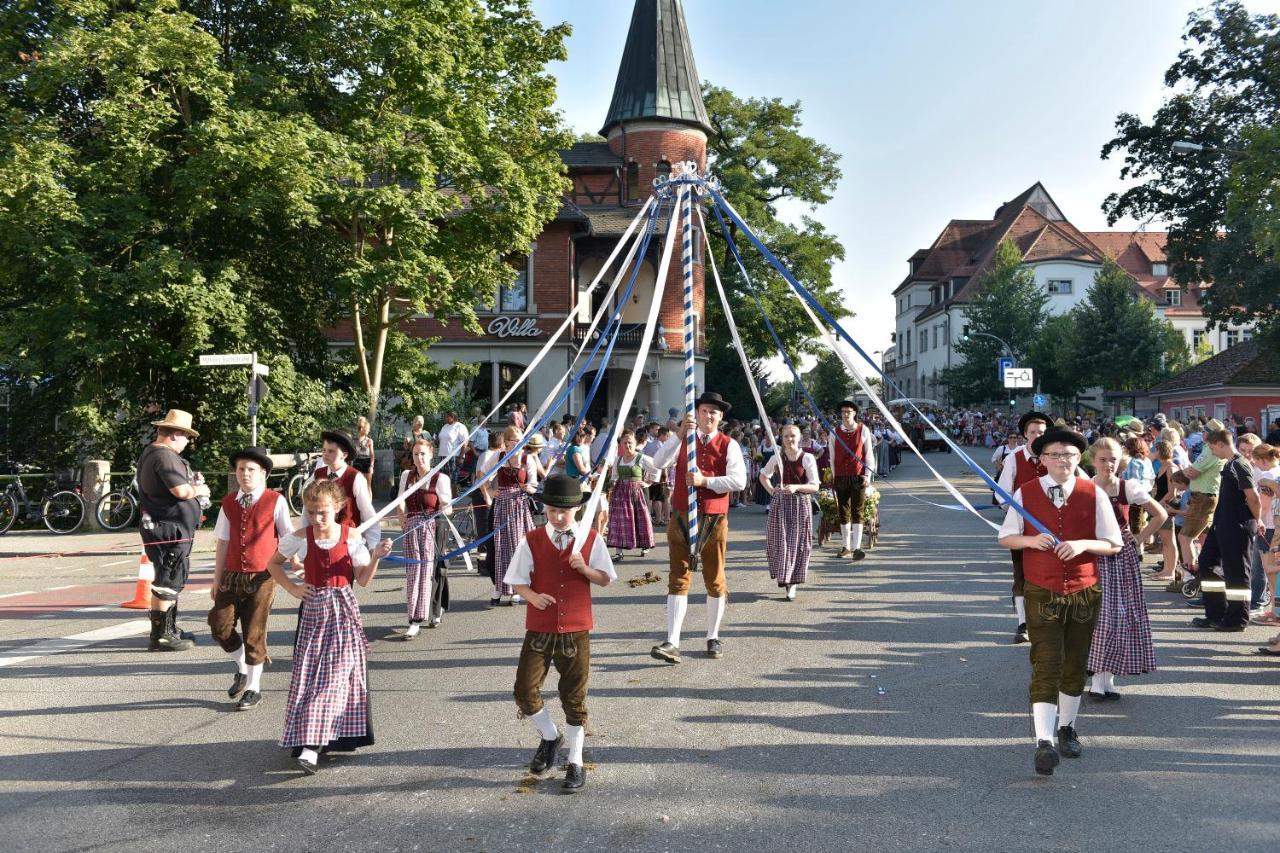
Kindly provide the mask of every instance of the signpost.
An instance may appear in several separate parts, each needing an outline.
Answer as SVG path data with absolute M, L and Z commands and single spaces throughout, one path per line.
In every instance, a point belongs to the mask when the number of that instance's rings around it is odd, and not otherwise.
M 1005 356 L 997 358 L 997 379 L 1002 381 L 1005 374 L 1005 371 L 1016 366 L 1016 360 L 1012 357 Z
M 257 362 L 257 352 L 249 353 L 208 354 L 199 356 L 199 364 L 203 367 L 250 366 L 250 380 L 246 388 L 246 394 L 249 400 L 248 411 L 251 429 L 251 445 L 258 445 L 257 420 L 259 405 L 268 395 L 269 388 L 263 378 L 269 374 L 269 366 Z
M 1047 403 L 1047 397 L 1043 394 L 1035 394 L 1033 397 L 1033 404 L 1036 409 L 1043 409 Z
M 1004 387 L 1008 389 L 1033 388 L 1034 384 L 1033 369 L 1029 368 L 1015 367 L 1009 367 L 1004 370 L 1003 375 L 1003 381 Z

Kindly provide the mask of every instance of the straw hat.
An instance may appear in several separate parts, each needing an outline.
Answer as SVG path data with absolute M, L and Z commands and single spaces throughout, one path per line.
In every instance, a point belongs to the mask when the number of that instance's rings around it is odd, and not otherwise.
M 1207 431 L 1219 431 L 1225 428 L 1223 423 L 1216 418 L 1212 418 L 1207 422 L 1205 427 Z
M 163 420 L 150 422 L 152 426 L 171 429 L 186 433 L 194 438 L 199 436 L 198 432 L 192 428 L 192 415 L 188 412 L 176 409 L 170 409 Z
M 528 448 L 538 449 L 546 446 L 546 440 L 542 433 L 536 430 L 530 437 L 527 443 Z

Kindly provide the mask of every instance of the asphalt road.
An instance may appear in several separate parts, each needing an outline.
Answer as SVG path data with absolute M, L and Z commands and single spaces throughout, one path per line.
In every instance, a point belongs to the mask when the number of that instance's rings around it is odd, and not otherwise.
M 921 503 L 907 494 L 947 504 L 945 494 L 914 460 L 896 471 L 884 491 L 881 545 L 861 564 L 838 563 L 830 546 L 815 553 L 810 581 L 794 604 L 781 600 L 763 565 L 764 514 L 757 507 L 733 510 L 724 659 L 701 657 L 702 594 L 692 596 L 682 665 L 661 666 L 646 653 L 661 637 L 665 583 L 628 586 L 627 580 L 665 567 L 666 547 L 619 563 L 620 582 L 597 594 L 587 746 L 588 788 L 572 798 L 558 794 L 559 773 L 529 783 L 523 770 L 537 741 L 530 723 L 517 720 L 510 694 L 524 621 L 521 608 L 488 609 L 486 585 L 474 578 L 454 579 L 454 607 L 440 627 L 407 644 L 394 638 L 403 620 L 402 575 L 390 564 L 360 597 L 369 636 L 376 746 L 323 763 L 320 775 L 304 778 L 278 746 L 293 627 L 292 600 L 281 595 L 273 618 L 264 703 L 254 712 L 236 713 L 224 695 L 233 668 L 203 628 L 208 570 L 198 570 L 182 611 L 202 642 L 189 654 L 147 654 L 140 615 L 112 606 L 130 596 L 136 558 L 130 537 L 4 537 L 0 552 L 0 847 L 21 851 L 452 850 L 895 850 L 1272 850 L 1280 839 L 1273 787 L 1280 764 L 1276 665 L 1249 652 L 1269 633 L 1260 628 L 1225 636 L 1192 631 L 1182 599 L 1148 588 L 1160 670 L 1150 676 L 1120 680 L 1121 702 L 1085 706 L 1078 726 L 1086 754 L 1046 780 L 1032 774 L 1026 646 L 1013 646 L 1007 559 L 990 530 L 971 516 Z M 950 455 L 928 457 L 982 504 L 986 496 Z M 71 557 L 29 556 L 72 546 L 92 553 Z M 550 681 L 550 707 L 563 719 Z

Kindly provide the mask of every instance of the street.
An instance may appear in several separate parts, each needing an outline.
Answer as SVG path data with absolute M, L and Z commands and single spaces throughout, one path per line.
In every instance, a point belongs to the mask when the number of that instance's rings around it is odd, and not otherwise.
M 487 582 L 455 577 L 445 624 L 406 644 L 395 637 L 404 617 L 402 568 L 389 562 L 359 595 L 370 645 L 369 666 L 376 746 L 322 762 L 319 775 L 305 778 L 278 746 L 296 602 L 277 595 L 262 705 L 240 714 L 224 694 L 234 668 L 205 627 L 213 540 L 203 532 L 179 620 L 200 642 L 187 654 L 146 653 L 145 614 L 114 606 L 131 597 L 137 564 L 136 533 L 68 537 L 15 533 L 0 539 L 0 838 L 14 851 L 423 850 L 873 850 L 1272 850 L 1280 840 L 1271 788 L 1280 767 L 1278 668 L 1252 651 L 1270 632 L 1260 627 L 1229 635 L 1193 631 L 1184 599 L 1146 584 L 1160 671 L 1119 681 L 1121 702 L 1084 703 L 1078 727 L 1085 753 L 1046 779 L 1034 776 L 1027 698 L 1027 646 L 1013 646 L 1008 555 L 974 516 L 921 502 L 952 503 L 918 460 L 910 459 L 883 486 L 881 542 L 861 564 L 837 562 L 833 545 L 815 549 L 809 582 L 794 603 L 783 600 L 764 568 L 764 512 L 752 506 L 733 510 L 723 660 L 704 658 L 702 584 L 694 582 L 680 666 L 661 665 L 647 655 L 664 624 L 666 544 L 617 564 L 619 582 L 596 592 L 585 792 L 560 796 L 560 771 L 534 780 L 523 771 L 538 741 L 530 722 L 518 720 L 510 692 L 524 629 L 522 608 L 489 609 Z M 979 508 L 989 497 L 954 454 L 928 455 Z M 553 674 L 545 686 L 553 717 L 563 723 Z M 661 583 L 628 584 L 651 570 L 664 576 Z M 86 551 L 79 557 L 32 556 L 55 550 Z

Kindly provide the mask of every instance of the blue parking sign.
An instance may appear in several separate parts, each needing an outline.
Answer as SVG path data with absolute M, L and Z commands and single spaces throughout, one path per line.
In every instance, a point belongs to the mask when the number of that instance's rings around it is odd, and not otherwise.
M 1033 405 L 1038 409 L 1043 408 L 1047 402 L 1045 395 L 1041 394 L 1035 394 L 1033 397 Z
M 1016 361 L 1014 358 L 1005 356 L 997 359 L 997 380 L 1003 384 L 1005 370 L 1011 368 L 1016 367 Z

